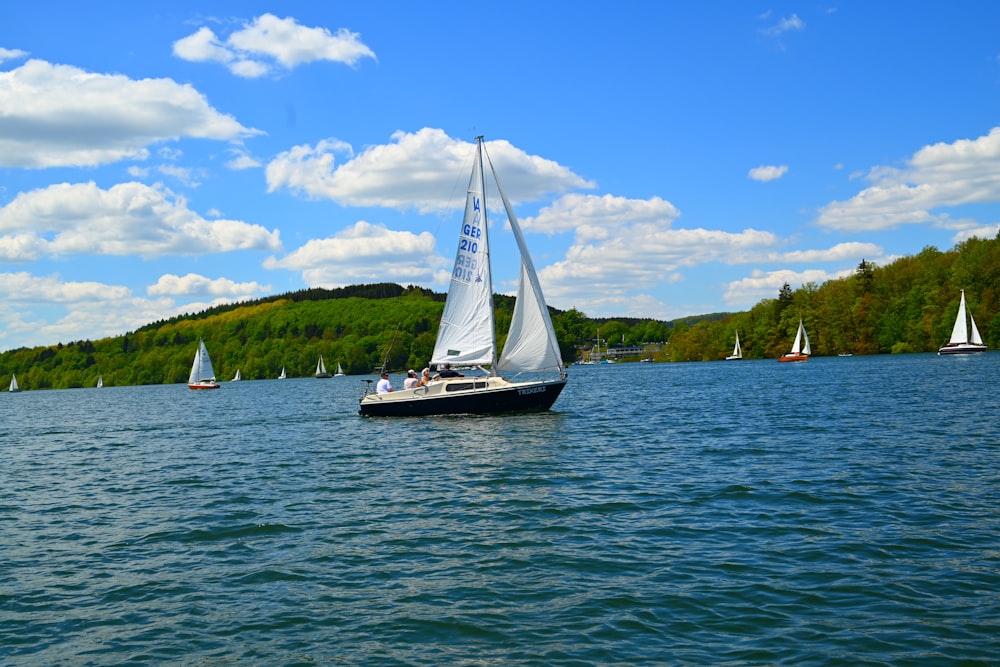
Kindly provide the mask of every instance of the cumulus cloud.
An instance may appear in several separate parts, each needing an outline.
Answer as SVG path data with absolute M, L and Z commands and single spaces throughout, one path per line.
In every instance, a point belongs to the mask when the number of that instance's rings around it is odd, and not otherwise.
M 281 244 L 278 231 L 236 220 L 207 220 L 188 208 L 185 200 L 162 187 L 152 187 L 136 182 L 121 183 L 105 190 L 90 182 L 74 184 L 64 183 L 20 194 L 0 211 L 0 257 L 12 261 L 28 261 L 44 256 L 79 254 L 114 255 L 139 255 L 147 258 L 173 254 L 199 254 L 243 250 L 280 250 Z
M 169 274 L 162 275 L 155 284 L 151 285 L 147 288 L 147 293 L 152 296 L 188 296 L 195 295 L 236 300 L 248 298 L 263 294 L 271 290 L 271 285 L 263 285 L 255 281 L 245 282 L 238 282 L 225 278 L 211 279 L 198 274 L 189 273 L 184 276 Z
M 280 18 L 268 13 L 254 19 L 229 35 L 227 39 L 222 39 L 208 27 L 202 27 L 192 34 L 173 43 L 173 54 L 182 59 L 195 62 L 213 62 L 225 65 L 235 75 L 246 78 L 257 78 L 274 72 L 277 67 L 290 71 L 300 65 L 318 61 L 338 62 L 354 67 L 363 58 L 375 59 L 375 53 L 360 40 L 359 35 L 342 28 L 334 33 L 325 28 L 303 26 L 293 18 Z
M 392 137 L 394 143 L 373 146 L 356 155 L 350 145 L 335 139 L 324 140 L 313 146 L 297 146 L 277 156 L 265 169 L 269 192 L 284 188 L 306 197 L 333 200 L 345 205 L 369 207 L 378 206 L 402 210 L 415 209 L 423 213 L 453 209 L 464 205 L 464 181 L 460 193 L 456 196 L 456 174 L 470 174 L 475 144 L 452 139 L 439 129 L 424 128 L 415 133 L 395 132 Z M 486 142 L 487 151 L 501 178 L 505 192 L 513 203 L 536 200 L 549 193 L 594 187 L 591 183 L 551 160 L 529 155 L 504 140 Z
M 5 121 L 0 124 L 0 167 L 40 168 L 74 166 L 95 166 L 127 159 L 147 159 L 150 145 L 183 137 L 237 141 L 260 132 L 243 126 L 232 117 L 216 111 L 201 94 L 191 86 L 168 79 L 130 79 L 126 76 L 91 73 L 72 66 L 55 65 L 39 60 L 31 60 L 16 69 L 0 72 L 0 107 Z
M 197 312 L 209 307 L 253 296 L 243 291 L 256 283 L 237 283 L 223 279 L 208 280 L 203 295 L 218 297 L 207 301 L 179 302 L 169 296 L 187 296 L 179 293 L 153 298 L 137 296 L 126 286 L 90 281 L 65 281 L 59 275 L 39 276 L 24 272 L 0 273 L 0 349 L 25 345 L 24 341 L 72 341 L 120 335 L 152 322 L 175 316 L 183 312 Z M 228 294 L 224 288 L 227 283 L 236 288 Z M 171 282 L 162 278 L 158 284 Z
M 552 234 L 569 231 L 575 231 L 579 240 L 603 239 L 618 232 L 624 226 L 639 223 L 655 223 L 668 227 L 680 214 L 673 204 L 658 197 L 642 200 L 609 195 L 598 196 L 572 193 L 565 195 L 553 204 L 542 209 L 537 216 L 525 218 L 519 222 L 524 230 Z
M 832 202 L 821 208 L 817 221 L 820 226 L 842 231 L 876 231 L 896 228 L 908 224 L 924 224 L 947 229 L 965 230 L 981 227 L 982 223 L 971 219 L 953 218 L 946 209 L 972 204 L 997 203 L 1000 199 L 1000 128 L 994 128 L 990 133 L 972 140 L 963 140 L 926 146 L 915 153 L 902 168 L 880 166 L 871 169 L 866 179 L 872 184 L 849 200 Z
M 777 166 L 769 165 L 763 165 L 749 170 L 748 175 L 750 179 L 762 182 L 767 182 L 779 179 L 789 170 L 786 165 Z
M 845 277 L 854 273 L 854 268 L 834 272 L 818 269 L 811 269 L 799 272 L 787 269 L 782 269 L 768 272 L 757 270 L 753 271 L 749 277 L 729 283 L 723 295 L 726 303 L 735 308 L 747 308 L 763 299 L 776 298 L 782 286 L 787 282 L 794 290 L 808 283 L 820 284 L 829 280 Z
M 305 284 L 320 287 L 335 287 L 359 282 L 392 281 L 404 283 L 436 281 L 436 271 L 449 263 L 435 251 L 435 238 L 428 232 L 417 234 L 405 231 L 393 231 L 382 225 L 359 221 L 352 226 L 331 237 L 311 240 L 280 259 L 272 257 L 265 261 L 264 267 L 271 270 L 284 269 L 301 272 Z

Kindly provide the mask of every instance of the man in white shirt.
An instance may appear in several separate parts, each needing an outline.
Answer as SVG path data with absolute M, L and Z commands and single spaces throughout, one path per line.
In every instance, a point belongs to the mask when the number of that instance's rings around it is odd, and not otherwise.
M 377 394 L 383 394 L 388 393 L 394 391 L 389 380 L 389 373 L 382 373 L 381 378 L 377 384 L 376 391 Z

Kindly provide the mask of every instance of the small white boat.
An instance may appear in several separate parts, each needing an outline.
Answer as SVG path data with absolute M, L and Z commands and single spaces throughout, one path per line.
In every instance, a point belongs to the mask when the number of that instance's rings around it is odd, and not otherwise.
M 12 393 L 19 392 L 21 391 L 17 382 L 16 377 L 13 373 L 12 376 L 8 391 Z
M 333 377 L 327 370 L 324 363 L 322 355 L 320 355 L 318 361 L 316 369 L 315 376 L 317 378 L 323 379 Z
M 188 381 L 188 388 L 193 390 L 208 389 L 216 389 L 221 386 L 216 380 L 214 370 L 206 347 L 202 339 L 199 342 L 199 348 L 195 355 Z
M 103 376 L 101 375 L 100 374 L 96 385 L 97 388 L 102 388 L 104 385 L 103 380 Z
M 287 378 L 286 371 L 285 367 L 283 366 L 281 371 L 277 379 L 282 380 Z
M 738 330 L 736 333 L 735 345 L 732 354 L 726 357 L 726 360 L 741 360 L 743 357 L 738 334 Z
M 987 346 L 983 342 L 973 317 L 968 312 L 968 325 L 966 321 L 967 313 L 965 296 L 963 289 L 957 315 L 949 342 L 938 350 L 939 355 L 980 353 L 987 350 Z
M 801 318 L 797 332 L 791 351 L 778 359 L 779 362 L 803 362 L 807 361 L 811 351 L 809 340 Z
M 231 382 L 237 382 L 242 380 L 241 370 L 237 369 L 236 373 L 232 379 L 231 378 Z
M 340 363 L 338 361 L 337 370 L 335 374 L 335 377 L 341 377 L 345 376 L 345 374 Z

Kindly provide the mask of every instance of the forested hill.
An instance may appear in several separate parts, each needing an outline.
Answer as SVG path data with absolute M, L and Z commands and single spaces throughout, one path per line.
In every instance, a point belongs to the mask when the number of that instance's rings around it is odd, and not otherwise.
M 206 341 L 218 378 L 230 379 L 239 368 L 246 379 L 274 378 L 284 366 L 291 377 L 312 375 L 320 353 L 332 369 L 340 362 L 347 373 L 371 373 L 388 356 L 388 367 L 396 371 L 427 366 L 434 344 L 445 295 L 412 286 L 373 283 L 332 290 L 310 289 L 212 309 L 150 324 L 122 336 L 0 353 L 0 382 L 5 386 L 14 372 L 23 390 L 93 386 L 101 374 L 106 385 L 185 383 L 199 337 Z M 819 285 L 807 284 L 793 291 L 787 284 L 774 299 L 765 299 L 745 313 L 703 315 L 669 322 L 636 318 L 593 319 L 576 310 L 550 310 L 564 359 L 570 363 L 599 339 L 614 346 L 669 342 L 653 356 L 656 361 L 722 360 L 731 350 L 738 330 L 746 358 L 776 358 L 789 350 L 800 316 L 806 325 L 815 355 L 931 352 L 947 341 L 956 316 L 960 290 L 965 289 L 969 309 L 990 349 L 1000 348 L 1000 235 L 993 239 L 969 239 L 946 253 L 931 247 L 882 267 L 863 260 L 852 275 Z M 496 295 L 498 331 L 505 332 L 510 320 L 513 298 Z
M 310 289 L 242 303 L 227 305 L 146 325 L 123 336 L 0 353 L 0 382 L 7 383 L 14 372 L 22 389 L 64 388 L 94 386 L 100 374 L 106 386 L 186 382 L 199 337 L 205 340 L 218 379 L 229 380 L 239 368 L 244 379 L 275 378 L 284 366 L 289 377 L 313 375 L 320 353 L 331 370 L 340 362 L 348 374 L 370 373 L 388 357 L 388 367 L 396 371 L 427 366 L 432 352 L 445 296 L 425 289 L 388 284 L 350 286 L 339 290 Z M 628 319 L 629 323 L 588 319 L 581 312 L 550 310 L 564 357 L 571 362 L 577 353 L 577 344 L 591 341 L 599 328 L 602 337 L 614 340 L 667 340 L 670 324 L 652 320 Z M 498 331 L 505 332 L 509 325 L 514 301 L 510 296 L 495 295 Z

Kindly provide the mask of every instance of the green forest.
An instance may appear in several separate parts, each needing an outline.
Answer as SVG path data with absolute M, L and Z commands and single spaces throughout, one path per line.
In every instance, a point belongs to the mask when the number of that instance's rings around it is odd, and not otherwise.
M 186 382 L 199 337 L 206 341 L 218 379 L 229 380 L 239 368 L 244 379 L 275 378 L 284 366 L 289 377 L 312 376 L 320 354 L 331 369 L 340 363 L 348 374 L 367 374 L 384 364 L 393 371 L 426 367 L 434 345 L 445 296 L 419 287 L 375 283 L 332 290 L 310 289 L 211 309 L 149 324 L 121 336 L 9 351 L 0 354 L 0 379 L 5 386 L 13 372 L 23 390 L 95 386 L 99 374 L 107 386 Z M 947 341 L 956 315 L 960 290 L 965 289 L 968 306 L 989 348 L 1000 347 L 1000 235 L 993 239 L 968 239 L 946 253 L 931 247 L 882 267 L 863 260 L 852 275 L 818 285 L 808 284 L 794 290 L 786 284 L 773 299 L 765 299 L 746 312 L 708 314 L 669 322 L 634 318 L 590 318 L 576 310 L 550 310 L 565 362 L 588 356 L 596 339 L 629 345 L 657 344 L 642 354 L 656 361 L 708 361 L 726 358 L 738 330 L 745 358 L 776 358 L 789 350 L 800 316 L 810 336 L 814 355 L 932 352 Z M 512 313 L 513 298 L 496 295 L 498 332 L 505 332 Z

